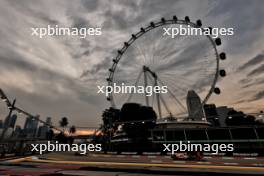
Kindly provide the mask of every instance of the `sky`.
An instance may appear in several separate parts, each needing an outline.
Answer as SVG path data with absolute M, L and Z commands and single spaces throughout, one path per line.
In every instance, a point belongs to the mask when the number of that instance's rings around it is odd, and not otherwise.
M 148 26 L 150 21 L 157 21 L 164 17 L 169 20 L 174 15 L 182 19 L 186 16 L 190 17 L 191 21 L 202 20 L 204 26 L 234 28 L 234 36 L 221 36 L 223 43 L 217 50 L 226 52 L 228 59 L 220 64 L 226 70 L 227 76 L 216 83 L 222 90 L 221 95 L 212 95 L 209 102 L 214 103 L 218 106 L 228 106 L 247 112 L 258 112 L 264 109 L 264 25 L 260 18 L 264 16 L 264 0 L 232 0 L 150 0 L 112 0 L 108 1 L 102 0 L 66 0 L 62 1 L 42 0 L 37 1 L 31 0 L 0 0 L 0 86 L 11 99 L 17 98 L 17 106 L 33 114 L 39 114 L 42 120 L 48 116 L 52 117 L 55 124 L 64 116 L 68 117 L 70 124 L 83 127 L 97 127 L 101 122 L 101 115 L 103 110 L 110 107 L 103 94 L 97 94 L 97 85 L 105 85 L 108 71 L 112 63 L 112 58 L 116 56 L 116 51 L 130 38 L 131 34 L 136 32 L 143 26 Z M 76 37 L 46 37 L 41 39 L 31 35 L 31 27 L 45 27 L 49 25 L 56 25 L 68 27 L 102 27 L 102 36 L 89 36 L 84 39 Z M 3 120 L 7 113 L 5 105 L 1 101 L 0 106 L 0 115 Z M 123 70 L 129 70 L 130 66 L 128 61 Z M 164 43 L 163 47 L 170 47 L 168 43 Z

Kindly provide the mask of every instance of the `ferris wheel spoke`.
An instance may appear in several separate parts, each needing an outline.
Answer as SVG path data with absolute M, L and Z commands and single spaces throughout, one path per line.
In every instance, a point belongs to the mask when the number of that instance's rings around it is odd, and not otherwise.
M 133 46 L 136 50 L 139 55 L 143 60 L 139 59 L 138 59 L 142 64 L 140 65 L 145 65 L 147 57 L 146 59 L 146 57 L 145 52 L 144 54 L 140 47 L 136 46 L 136 43 L 135 46 Z
M 159 42 L 155 43 L 155 45 L 153 49 L 152 63 L 154 66 L 155 64 L 155 58 L 160 55 L 158 54 L 160 53 L 157 53 L 159 47 L 162 42 L 161 43 L 162 39 L 162 36 L 161 36 L 158 41 Z
M 166 52 L 167 54 L 165 56 L 161 57 L 156 57 L 157 63 L 159 65 L 166 65 L 169 61 L 170 60 L 165 58 L 167 58 L 169 54 L 168 53 L 172 54 L 171 53 L 173 52 L 168 50 L 170 49 L 166 50 L 165 54 Z
M 152 96 L 152 108 L 154 106 L 155 96 Z
M 174 82 L 176 81 L 169 78 L 161 77 L 160 75 L 160 77 L 164 82 L 166 85 L 172 85 L 170 87 L 172 88 L 173 86 L 174 90 L 178 91 L 182 91 L 180 92 L 185 93 L 186 92 L 186 88 L 188 88 L 188 85 L 187 87 L 185 86 L 182 87 L 176 83 Z M 168 80 L 170 81 L 165 81 Z M 167 83 L 170 82 L 169 84 Z
M 156 97 L 157 105 L 157 109 L 160 119 L 162 116 L 162 108 L 160 104 L 160 101 L 161 95 L 157 93 L 154 95 L 153 96 L 152 106 L 153 106 L 155 95 Z M 147 75 L 148 77 L 153 84 L 155 86 L 159 86 L 157 84 L 157 80 L 154 80 L 153 76 L 152 78 L 148 73 Z M 168 109 L 166 107 L 164 108 Z M 166 106 L 166 104 L 164 105 Z
M 143 71 L 141 71 L 138 76 L 134 85 L 136 88 L 137 86 L 139 81 L 142 75 Z M 131 102 L 130 101 L 134 93 L 130 93 L 128 98 L 127 101 L 127 102 Z
M 178 84 L 173 79 L 169 77 L 166 78 L 166 77 L 159 76 L 159 79 L 163 81 L 162 82 L 163 84 L 168 86 L 168 87 L 171 91 L 172 92 L 174 92 L 175 95 L 177 91 L 180 91 L 177 96 L 179 97 L 183 97 L 187 96 L 183 93 L 186 93 L 186 88 L 187 90 L 189 86 L 182 83 Z M 172 90 L 173 87 L 173 90 L 176 90 L 174 91 L 172 91 Z
M 168 91 L 171 95 L 173 97 L 183 110 L 183 111 L 187 111 L 185 107 L 184 107 L 180 101 L 181 100 L 178 100 L 174 94 L 173 94 L 169 88 L 168 87 Z M 158 77 L 158 81 L 162 84 L 161 85 L 165 86 L 165 85 Z
M 156 58 L 160 58 L 156 56 L 161 56 L 159 55 L 161 54 L 156 52 L 161 51 L 160 46 L 160 45 L 162 42 L 160 41 L 165 41 L 168 37 L 169 36 L 164 36 L 163 34 L 161 35 L 160 36 L 155 45 L 155 49 L 154 47 L 155 50 L 153 52 L 153 65 L 155 65 L 156 61 L 157 63 Z
M 156 52 L 158 52 L 158 54 L 155 54 L 154 60 L 155 58 L 154 62 L 155 64 L 160 65 L 161 65 L 162 61 L 163 63 L 165 59 L 166 60 L 165 57 L 166 59 L 166 56 L 160 57 L 161 55 L 165 55 L 162 53 L 166 53 L 170 52 L 171 48 L 166 48 L 165 50 L 161 48 L 160 48 L 156 48 Z M 163 39 L 163 41 L 164 41 L 167 39 L 162 38 L 162 39 L 161 41 L 160 39 L 160 44 Z M 161 45 L 159 44 L 158 46 L 158 47 Z
M 168 113 L 168 114 L 172 114 L 167 104 L 166 103 L 166 102 L 163 98 L 161 94 L 160 95 L 160 99 L 163 104 L 165 108 Z
M 188 36 L 181 36 L 178 38 L 182 38 L 182 41 L 176 43 L 176 45 L 173 43 L 175 45 L 174 47 L 176 47 L 172 50 L 173 49 L 169 47 L 165 47 L 165 51 L 164 48 L 162 49 L 166 55 L 163 54 L 164 56 L 158 59 L 160 65 L 161 64 L 163 63 L 161 62 L 165 62 L 163 61 L 167 59 L 164 59 L 168 57 L 168 54 L 166 53 L 170 53 L 170 54 L 174 52 L 176 52 L 185 48 L 181 45 L 184 43 L 185 39 L 186 40 L 190 37 Z M 179 46 L 180 47 L 177 47 L 175 46 Z M 168 44 L 169 43 L 165 44 L 168 45 Z M 169 61 L 168 59 L 167 62 Z M 174 38 L 173 40 L 175 40 Z M 171 38 L 170 39 L 171 41 Z
M 186 109 L 185 108 L 176 97 L 170 90 L 168 87 L 168 89 L 169 93 L 171 97 L 175 100 L 176 100 L 177 104 L 176 102 L 176 107 L 179 109 L 180 113 L 184 113 L 187 111 L 185 111 Z M 170 111 L 169 107 L 161 94 L 159 94 L 159 97 L 164 107 L 169 114 L 172 114 L 172 111 Z M 158 78 L 156 83 L 152 80 L 154 79 L 149 79 L 153 82 L 154 82 L 154 83 L 156 86 L 159 81 L 163 87 L 164 86 L 166 85 L 162 82 L 161 82 L 159 78 Z M 157 101 L 159 101 L 158 98 Z M 148 76 L 150 77 L 149 74 Z M 179 106 L 181 107 L 178 107 Z
M 183 85 L 188 85 L 186 86 L 191 87 L 194 85 L 190 83 L 194 82 L 195 81 L 189 80 L 187 79 L 186 81 L 186 78 L 178 76 L 176 77 L 172 75 L 168 74 L 163 74 L 162 76 L 166 77 L 167 78 L 171 79 L 172 82 L 176 82 L 176 81 L 182 84 Z

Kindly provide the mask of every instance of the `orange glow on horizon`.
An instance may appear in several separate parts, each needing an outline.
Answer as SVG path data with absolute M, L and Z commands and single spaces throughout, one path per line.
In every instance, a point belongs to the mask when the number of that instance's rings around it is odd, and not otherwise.
M 76 136 L 81 135 L 90 135 L 94 134 L 96 130 L 87 130 L 83 129 L 79 129 L 75 131 L 77 132 L 73 135 L 78 135 Z

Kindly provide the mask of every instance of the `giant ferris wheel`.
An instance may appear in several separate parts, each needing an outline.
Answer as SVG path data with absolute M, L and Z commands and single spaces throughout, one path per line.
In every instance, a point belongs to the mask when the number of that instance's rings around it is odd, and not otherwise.
M 204 31 L 201 20 L 197 20 L 194 24 L 187 15 L 183 20 L 179 19 L 175 16 L 171 19 L 160 18 L 162 19 L 156 22 L 152 22 L 146 27 L 140 28 L 139 32 L 132 34 L 130 39 L 124 43 L 121 49 L 117 51 L 117 54 L 112 61 L 112 66 L 109 70 L 109 75 L 107 79 L 108 86 L 119 85 L 132 85 L 137 86 L 141 85 L 145 87 L 150 86 L 167 86 L 168 90 L 167 94 L 154 93 L 150 96 L 142 94 L 117 94 L 111 93 L 107 98 L 113 108 L 120 108 L 125 103 L 133 102 L 153 107 L 160 118 L 169 116 L 178 117 L 186 117 L 188 112 L 186 105 L 187 93 L 191 90 L 196 92 L 201 99 L 202 106 L 205 104 L 213 93 L 220 94 L 220 89 L 216 84 L 219 76 L 224 77 L 226 74 L 225 70 L 220 67 L 220 60 L 225 60 L 227 55 L 223 52 L 218 52 L 221 42 L 221 38 L 214 38 L 210 35 L 178 35 L 173 38 L 168 35 L 164 35 L 164 28 L 178 28 L 182 26 L 195 28 L 199 28 Z

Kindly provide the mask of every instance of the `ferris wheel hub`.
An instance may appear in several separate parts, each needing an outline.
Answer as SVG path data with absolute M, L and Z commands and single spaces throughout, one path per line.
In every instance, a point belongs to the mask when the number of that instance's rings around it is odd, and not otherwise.
M 143 66 L 143 72 L 148 72 L 156 79 L 157 78 L 157 74 L 154 72 L 148 67 L 144 65 Z

